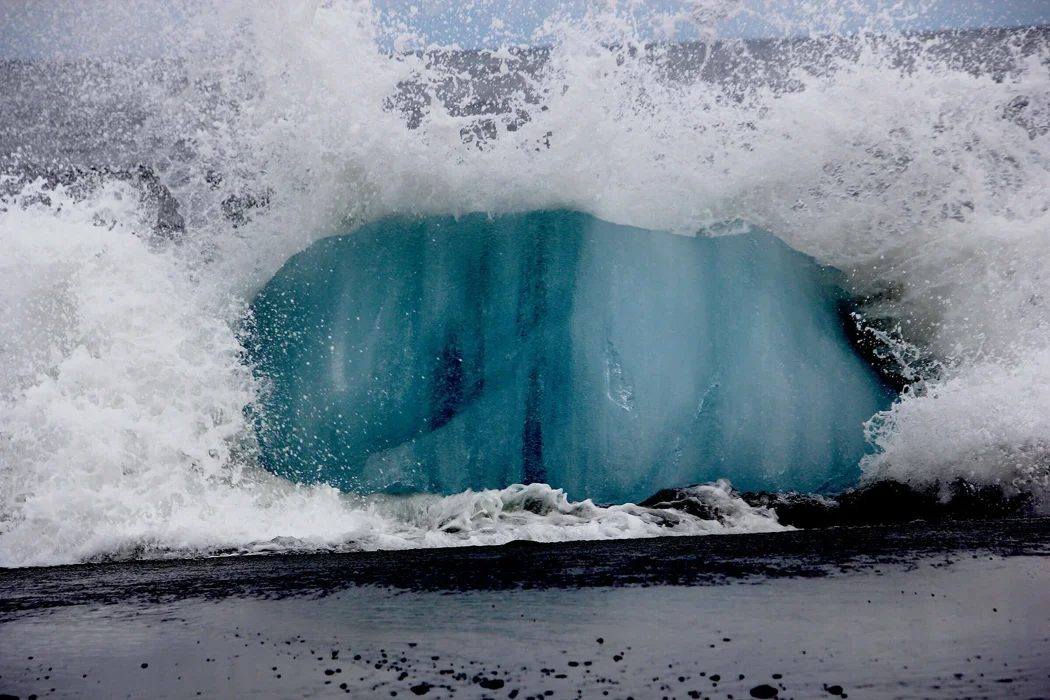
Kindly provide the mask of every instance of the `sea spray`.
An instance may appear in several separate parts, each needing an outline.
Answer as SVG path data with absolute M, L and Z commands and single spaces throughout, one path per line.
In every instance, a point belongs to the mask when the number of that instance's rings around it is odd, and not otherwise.
M 35 180 L 4 196 L 0 218 L 4 283 L 0 289 L 0 561 L 7 565 L 64 563 L 109 556 L 240 551 L 283 537 L 327 547 L 388 547 L 485 540 L 464 530 L 453 539 L 411 527 L 351 494 L 283 482 L 258 468 L 250 423 L 245 418 L 259 391 L 242 351 L 245 309 L 288 258 L 318 240 L 391 215 L 454 215 L 572 208 L 614 223 L 692 235 L 739 219 L 771 232 L 795 249 L 843 272 L 863 318 L 900 330 L 900 339 L 935 359 L 941 371 L 868 425 L 876 453 L 862 463 L 866 479 L 892 478 L 924 487 L 963 479 L 1046 495 L 1050 367 L 1046 304 L 1050 176 L 1048 42 L 1045 30 L 896 35 L 874 17 L 868 31 L 842 36 L 805 35 L 806 22 L 793 20 L 793 39 L 778 43 L 729 40 L 700 47 L 655 43 L 614 7 L 546 23 L 547 46 L 535 53 L 503 46 L 468 61 L 438 48 L 402 54 L 386 42 L 399 27 L 366 3 L 186 3 L 154 52 L 84 59 L 78 54 L 4 74 L 21 76 L 0 98 L 19 125 L 2 156 L 6 182 L 39 167 L 146 165 L 176 202 L 183 225 L 177 240 L 152 235 L 156 210 L 121 178 L 86 197 Z M 589 536 L 704 530 L 702 523 L 650 528 L 628 513 L 621 528 L 591 530 Z M 562 530 L 533 523 L 520 536 L 556 539 Z M 515 80 L 484 83 L 495 72 Z

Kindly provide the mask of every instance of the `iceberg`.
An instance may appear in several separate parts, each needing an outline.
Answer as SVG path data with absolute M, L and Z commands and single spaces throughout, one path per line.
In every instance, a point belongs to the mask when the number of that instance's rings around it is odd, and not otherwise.
M 688 237 L 627 227 L 571 211 L 541 211 L 494 216 L 394 218 L 365 225 L 351 234 L 323 239 L 290 259 L 254 299 L 248 353 L 265 388 L 254 410 L 262 462 L 269 470 L 300 483 L 328 483 L 348 492 L 456 492 L 538 481 L 599 502 L 636 502 L 662 488 L 726 478 L 742 489 L 817 491 L 847 487 L 859 477 L 858 463 L 867 450 L 862 423 L 890 404 L 894 395 L 851 346 L 843 325 L 841 276 L 758 229 L 735 235 Z

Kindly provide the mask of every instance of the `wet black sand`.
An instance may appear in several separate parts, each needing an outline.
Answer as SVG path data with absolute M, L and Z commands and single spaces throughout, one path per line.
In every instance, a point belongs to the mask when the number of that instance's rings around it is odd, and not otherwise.
M 857 698 L 1050 697 L 1050 519 L 1030 519 L 930 526 L 922 524 L 752 535 L 423 551 L 118 563 L 44 569 L 0 570 L 0 692 L 19 697 L 261 697 L 652 698 L 848 697 Z

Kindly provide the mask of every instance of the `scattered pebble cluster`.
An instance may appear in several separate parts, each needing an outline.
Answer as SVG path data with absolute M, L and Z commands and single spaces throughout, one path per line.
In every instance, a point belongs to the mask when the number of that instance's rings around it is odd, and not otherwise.
M 635 665 L 630 664 L 635 653 L 631 646 L 613 647 L 598 636 L 590 648 L 552 651 L 560 660 L 540 667 L 489 665 L 476 661 L 450 659 L 422 649 L 417 641 L 383 648 L 354 648 L 344 645 L 318 650 L 317 645 L 300 636 L 284 639 L 270 639 L 261 634 L 235 632 L 225 640 L 249 651 L 227 656 L 225 663 L 243 658 L 243 663 L 258 665 L 261 650 L 267 659 L 277 659 L 258 672 L 270 675 L 276 696 L 281 694 L 281 679 L 293 678 L 300 689 L 304 680 L 317 691 L 330 685 L 332 691 L 356 697 L 407 697 L 448 698 L 459 697 L 519 700 L 598 697 L 622 700 L 747 700 L 784 700 L 813 696 L 813 676 L 803 671 L 794 691 L 783 673 L 773 673 L 767 678 L 753 679 L 742 673 L 687 668 L 685 663 L 668 663 L 666 670 L 644 678 L 645 693 L 638 693 L 639 675 L 646 669 L 644 657 Z M 44 687 L 40 692 L 28 695 L 27 700 L 83 692 L 86 688 L 49 687 L 54 668 L 29 655 L 22 681 L 34 679 Z M 1014 683 L 1010 676 L 989 677 L 983 672 L 953 674 L 951 685 L 972 684 L 973 697 L 1000 697 L 994 690 Z M 847 688 L 840 682 L 823 682 L 820 697 L 849 698 Z M 192 689 L 195 674 L 182 659 L 183 674 L 176 681 L 186 683 L 186 697 L 203 695 Z M 127 672 L 151 673 L 159 666 L 145 660 Z M 994 659 L 966 658 L 967 664 L 990 663 Z M 0 693 L 0 700 L 24 700 L 16 695 Z M 78 680 L 103 682 L 83 672 Z M 217 663 L 219 659 L 207 655 L 203 663 Z M 1009 663 L 994 661 L 995 666 L 1007 670 Z M 932 685 L 928 690 L 941 691 L 942 685 Z M 0 690 L 4 689 L 4 678 L 0 675 Z M 722 645 L 734 640 L 723 636 Z

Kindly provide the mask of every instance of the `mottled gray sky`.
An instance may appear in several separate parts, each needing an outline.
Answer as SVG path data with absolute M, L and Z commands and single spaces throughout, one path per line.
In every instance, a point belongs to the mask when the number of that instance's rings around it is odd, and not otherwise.
M 181 8 L 198 0 L 0 0 L 0 58 L 67 58 L 93 56 L 164 54 L 184 27 Z M 881 27 L 893 26 L 912 30 L 1050 24 L 1050 0 L 781 0 L 738 0 L 738 11 L 732 18 L 714 22 L 710 27 L 721 37 L 757 37 L 818 32 L 853 32 L 870 25 L 874 17 Z M 418 36 L 416 43 L 458 44 L 467 47 L 544 42 L 543 23 L 555 14 L 578 17 L 607 0 L 374 0 L 388 30 L 385 42 L 402 33 Z M 636 0 L 619 4 L 632 7 L 643 37 L 655 36 L 672 25 L 653 19 L 686 11 L 703 13 L 733 4 L 724 0 Z M 688 37 L 689 26 L 679 23 L 674 30 L 678 38 Z M 806 7 L 820 7 L 816 15 Z

